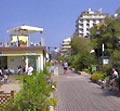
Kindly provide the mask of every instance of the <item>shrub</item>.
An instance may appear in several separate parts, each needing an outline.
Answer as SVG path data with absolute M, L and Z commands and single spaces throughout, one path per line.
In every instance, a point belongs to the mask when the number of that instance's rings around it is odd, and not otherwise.
M 91 72 L 90 71 L 90 70 L 86 68 L 82 70 L 85 71 L 87 73 Z
M 109 80 L 109 76 L 106 76 L 105 79 L 107 82 Z
M 14 101 L 12 101 L 8 104 L 12 105 L 8 108 L 8 107 L 9 106 L 5 107 L 0 108 L 1 111 L 2 108 L 4 109 L 3 111 L 17 111 L 15 110 L 20 111 L 48 111 L 49 106 L 52 105 L 56 105 L 56 100 L 50 98 L 52 90 L 51 83 L 48 83 L 47 79 L 49 76 L 48 71 L 45 69 L 44 71 L 38 74 L 34 74 L 30 77 L 26 75 L 24 75 L 23 81 L 23 85 L 21 91 L 17 94 L 15 96 Z M 49 101 L 46 101 L 47 100 Z
M 103 68 L 103 72 L 106 73 L 106 77 L 107 76 L 111 74 L 112 65 L 104 65 Z
M 56 98 L 52 98 L 47 100 L 46 100 L 49 104 L 55 107 L 57 104 L 57 99 Z
M 94 63 L 94 60 L 92 56 L 90 55 L 88 54 L 90 53 L 78 53 L 80 54 L 75 55 L 75 57 L 73 61 L 72 66 L 74 63 L 74 67 L 76 71 L 80 71 L 87 68 L 88 69 L 91 65 L 92 64 Z
M 92 74 L 90 79 L 94 82 L 97 82 L 98 78 L 98 74 L 97 73 L 93 73 L 95 74 Z
M 103 80 L 104 78 L 104 74 L 100 72 L 96 72 L 92 74 L 90 79 L 94 82 L 97 82 L 99 80 Z

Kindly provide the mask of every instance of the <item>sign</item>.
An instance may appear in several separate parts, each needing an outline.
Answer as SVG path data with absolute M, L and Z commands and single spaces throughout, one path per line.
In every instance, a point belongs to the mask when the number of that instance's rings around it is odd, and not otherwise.
M 103 59 L 103 64 L 106 65 L 104 64 L 109 64 L 109 59 Z

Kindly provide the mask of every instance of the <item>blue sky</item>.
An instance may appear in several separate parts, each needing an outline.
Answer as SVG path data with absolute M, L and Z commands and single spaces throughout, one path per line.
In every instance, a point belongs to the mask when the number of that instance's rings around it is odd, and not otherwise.
M 111 16 L 116 10 L 116 9 L 120 7 L 120 0 L 0 0 L 0 41 L 9 41 L 9 35 L 6 31 L 11 28 L 13 28 L 23 24 L 40 27 L 42 27 L 44 28 L 44 32 L 43 37 L 44 35 L 45 41 L 47 46 L 56 46 L 58 47 L 64 38 L 71 37 L 75 30 L 75 21 L 82 11 L 85 11 L 89 9 L 87 8 L 91 8 L 96 11 L 97 10 L 101 8 L 102 8 L 104 13 L 109 13 Z M 39 41 L 39 37 L 40 35 L 36 36 L 38 37 L 33 37 L 29 38 L 35 42 Z

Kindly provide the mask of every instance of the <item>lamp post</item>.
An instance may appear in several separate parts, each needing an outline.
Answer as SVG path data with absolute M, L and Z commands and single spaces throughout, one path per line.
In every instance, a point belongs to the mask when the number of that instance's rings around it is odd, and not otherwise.
M 97 62 L 99 65 L 99 53 L 98 42 L 98 38 L 97 39 L 97 50 L 96 48 L 97 54 Z M 101 31 L 97 30 L 96 35 L 97 37 L 101 37 L 100 36 L 100 32 Z
M 104 44 L 102 44 L 102 62 L 103 66 L 105 61 L 104 60 Z
M 102 46 L 100 45 L 100 46 L 97 46 L 97 59 L 99 64 L 99 56 L 100 56 L 100 53 L 101 53 L 102 56 L 102 63 L 101 64 L 104 65 L 104 63 L 105 61 L 104 61 L 104 50 L 106 50 L 104 49 L 104 43 L 102 43 Z M 96 33 L 96 35 L 100 37 L 100 31 L 98 29 Z M 102 50 L 101 50 L 102 52 L 100 52 L 100 50 L 98 50 L 102 48 Z M 98 41 L 97 41 L 97 45 L 98 45 Z M 102 47 L 100 48 L 100 47 Z

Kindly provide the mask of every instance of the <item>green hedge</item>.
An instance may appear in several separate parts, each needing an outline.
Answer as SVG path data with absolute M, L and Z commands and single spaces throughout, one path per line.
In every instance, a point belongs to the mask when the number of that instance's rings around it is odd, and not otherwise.
M 100 72 L 96 72 L 92 74 L 90 78 L 93 82 L 97 82 L 99 80 L 103 80 L 104 78 L 104 74 Z
M 31 76 L 30 77 L 26 75 L 25 74 L 22 81 L 23 85 L 23 86 L 21 90 L 18 94 L 15 95 L 15 98 L 6 104 L 5 104 L 0 107 L 0 111 L 48 111 L 49 106 L 52 105 L 56 105 L 56 99 L 54 98 L 52 99 L 50 98 L 52 90 L 52 83 L 48 83 L 48 81 L 46 80 L 50 79 L 50 76 L 48 72 L 46 71 L 48 70 L 44 70 L 44 71 L 38 74 L 34 74 Z

